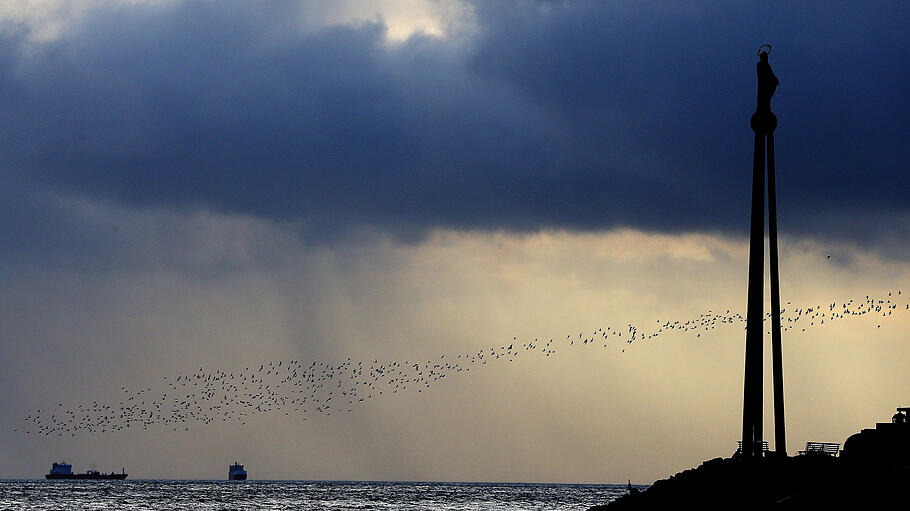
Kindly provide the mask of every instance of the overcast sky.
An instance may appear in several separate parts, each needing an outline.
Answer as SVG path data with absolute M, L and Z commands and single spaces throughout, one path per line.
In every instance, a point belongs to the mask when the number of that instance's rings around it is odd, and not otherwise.
M 240 458 L 255 478 L 459 480 L 602 482 L 650 481 L 731 451 L 741 427 L 743 327 L 722 327 L 699 338 L 673 334 L 647 344 L 518 361 L 454 378 L 430 392 L 377 400 L 350 414 L 302 422 L 270 414 L 239 425 L 198 426 L 187 432 L 133 431 L 56 440 L 27 438 L 13 431 L 31 411 L 54 404 L 116 399 L 120 386 L 160 386 L 163 378 L 206 368 L 231 370 L 271 360 L 414 360 L 496 345 L 514 337 L 549 338 L 619 324 L 691 319 L 711 309 L 744 312 L 756 50 L 767 41 L 780 84 L 772 105 L 780 121 L 776 134 L 783 299 L 803 307 L 894 293 L 910 280 L 910 205 L 907 142 L 910 137 L 910 8 L 900 3 L 716 3 L 403 1 L 266 2 L 150 0 L 44 0 L 0 4 L 0 385 L 0 477 L 39 477 L 58 458 L 107 470 L 124 466 L 137 477 L 224 477 L 227 463 Z M 908 312 L 881 320 L 855 319 L 784 336 L 790 450 L 809 440 L 838 441 L 907 405 Z

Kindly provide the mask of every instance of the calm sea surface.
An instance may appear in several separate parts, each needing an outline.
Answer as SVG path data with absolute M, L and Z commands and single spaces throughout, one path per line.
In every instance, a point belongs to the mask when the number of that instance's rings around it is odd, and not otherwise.
M 585 485 L 498 483 L 324 482 L 300 481 L 167 481 L 163 480 L 87 481 L 0 480 L 0 509 L 138 510 L 189 509 L 218 510 L 276 510 L 280 509 L 327 510 L 584 510 L 593 505 L 606 503 L 627 492 L 625 485 Z

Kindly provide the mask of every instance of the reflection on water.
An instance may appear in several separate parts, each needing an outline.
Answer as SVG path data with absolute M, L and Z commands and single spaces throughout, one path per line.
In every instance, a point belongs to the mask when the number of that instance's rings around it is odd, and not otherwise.
M 28 481 L 0 481 L 0 509 L 119 509 L 142 510 L 182 509 L 227 510 L 233 509 L 372 510 L 390 509 L 415 511 L 422 510 L 584 510 L 593 505 L 609 502 L 626 492 L 626 485 L 585 485 L 498 483 L 419 483 L 371 482 L 256 481 L 237 482 L 221 481 L 166 481 L 156 480 L 112 481 Z

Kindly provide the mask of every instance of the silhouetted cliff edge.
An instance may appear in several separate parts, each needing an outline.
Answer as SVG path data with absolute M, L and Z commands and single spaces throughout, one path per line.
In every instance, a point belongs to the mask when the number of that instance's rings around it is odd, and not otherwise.
M 774 510 L 809 509 L 876 509 L 880 506 L 891 506 L 895 509 L 906 509 L 910 498 L 910 407 L 899 407 L 890 422 L 881 423 L 850 436 L 845 442 L 843 451 L 837 451 L 838 444 L 807 443 L 806 451 L 795 457 L 776 456 L 772 452 L 758 459 L 718 458 L 707 461 L 700 466 L 656 482 L 643 492 L 633 492 L 606 505 L 593 507 L 590 511 L 610 511 L 668 509 L 681 506 L 698 509 Z
M 607 505 L 593 507 L 590 511 L 611 511 L 685 508 L 704 509 L 772 510 L 809 509 L 869 509 L 881 505 L 907 505 L 910 479 L 910 467 L 877 467 L 847 462 L 841 459 L 823 455 L 780 458 L 769 457 L 756 462 L 726 458 L 718 458 L 704 462 L 701 466 L 681 472 L 664 480 L 657 481 L 645 491 L 626 495 Z

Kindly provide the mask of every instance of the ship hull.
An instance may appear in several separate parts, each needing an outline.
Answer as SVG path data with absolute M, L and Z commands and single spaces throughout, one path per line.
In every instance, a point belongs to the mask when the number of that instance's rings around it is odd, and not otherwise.
M 57 479 L 66 480 L 122 480 L 127 478 L 128 474 L 117 474 L 113 473 L 111 474 L 46 474 L 44 478 L 51 480 L 59 480 Z
M 230 474 L 229 476 L 229 480 L 245 480 L 247 479 L 247 475 L 245 474 Z

